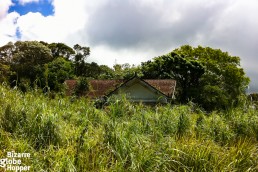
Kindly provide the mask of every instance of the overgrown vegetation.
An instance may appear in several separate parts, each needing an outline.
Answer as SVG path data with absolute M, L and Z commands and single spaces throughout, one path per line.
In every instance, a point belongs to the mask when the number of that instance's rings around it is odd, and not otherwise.
M 113 101 L 103 109 L 96 109 L 91 102 L 84 98 L 74 99 L 67 97 L 59 97 L 51 98 L 37 90 L 33 90 L 26 93 L 4 86 L 0 86 L 0 158 L 6 157 L 6 151 L 26 152 L 31 153 L 31 158 L 24 160 L 23 165 L 31 165 L 31 171 L 199 171 L 258 171 L 258 111 L 253 108 L 249 108 L 251 105 L 248 100 L 243 101 L 243 106 L 225 111 L 215 111 L 208 114 L 192 103 L 185 105 L 173 105 L 151 107 L 140 104 L 132 104 L 125 100 Z
M 80 83 L 81 78 L 92 79 L 128 79 L 136 74 L 143 79 L 173 79 L 177 81 L 176 92 L 176 102 L 180 104 L 184 104 L 191 101 L 210 111 L 223 109 L 223 110 L 238 106 L 241 101 L 241 97 L 244 96 L 249 83 L 249 80 L 240 64 L 240 58 L 229 54 L 219 49 L 215 49 L 208 47 L 192 47 L 188 45 L 184 45 L 172 51 L 167 54 L 156 57 L 138 66 L 126 64 L 114 64 L 112 68 L 105 65 L 99 65 L 94 62 L 88 64 L 87 59 L 90 54 L 90 48 L 76 44 L 72 48 L 62 43 L 51 43 L 32 41 L 18 41 L 14 43 L 10 42 L 0 48 L 0 83 L 5 82 L 14 87 L 18 87 L 24 92 L 36 88 L 40 88 L 46 91 L 57 92 L 64 92 L 64 81 L 68 79 L 77 79 Z M 81 87 L 79 94 L 86 93 Z
M 81 46 L 77 44 L 72 48 L 62 43 L 51 43 L 32 41 L 18 41 L 0 47 L 0 83 L 4 83 L 0 87 L 0 158 L 5 158 L 7 151 L 26 152 L 31 154 L 31 158 L 22 161 L 23 165 L 31 165 L 31 171 L 198 171 L 258 171 L 258 107 L 257 94 L 252 94 L 247 97 L 245 93 L 249 80 L 241 66 L 239 57 L 230 56 L 227 52 L 207 47 L 193 47 L 186 45 L 174 50 L 168 54 L 156 57 L 151 61 L 144 62 L 139 66 L 124 64 L 114 64 L 113 68 L 95 63 L 87 63 L 86 59 L 90 54 L 90 48 Z M 177 80 L 176 105 L 150 106 L 131 103 L 124 99 L 110 101 L 104 105 L 101 98 L 95 104 L 84 97 L 91 88 L 88 79 L 127 79 L 132 77 L 136 72 L 139 77 L 154 79 L 173 79 Z M 68 79 L 77 79 L 77 83 L 73 97 L 65 97 L 63 82 Z
M 153 58 L 153 60 L 142 63 L 143 78 L 164 78 L 168 79 L 172 78 L 177 81 L 177 91 L 176 95 L 177 99 L 180 103 L 185 103 L 190 100 L 198 104 L 207 110 L 211 111 L 214 110 L 229 109 L 238 106 L 241 101 L 241 97 L 244 95 L 250 80 L 246 75 L 240 64 L 240 57 L 232 56 L 225 52 L 224 52 L 219 49 L 213 49 L 209 47 L 204 47 L 200 46 L 196 47 L 192 47 L 188 45 L 184 45 L 179 48 L 174 50 L 168 54 Z

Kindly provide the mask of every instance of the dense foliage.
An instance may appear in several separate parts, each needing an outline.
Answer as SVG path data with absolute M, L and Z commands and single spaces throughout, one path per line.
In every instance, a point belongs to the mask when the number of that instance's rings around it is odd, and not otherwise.
M 172 79 L 174 79 L 177 81 L 177 96 L 179 101 L 185 103 L 190 100 L 192 99 L 196 99 L 200 94 L 200 79 L 204 72 L 204 68 L 199 62 L 194 59 L 188 59 L 173 52 L 169 53 L 169 54 L 154 58 L 154 60 L 152 61 L 148 61 L 144 63 L 142 63 L 142 69 L 143 77 L 146 78 Z
M 169 54 L 153 58 L 155 60 L 142 63 L 144 77 L 161 78 L 172 78 L 176 80 L 178 84 L 177 89 L 177 96 L 179 101 L 183 103 L 190 100 L 196 102 L 207 110 L 221 109 L 225 109 L 237 106 L 241 102 L 242 96 L 245 96 L 245 91 L 249 83 L 249 79 L 245 74 L 244 70 L 240 66 L 240 57 L 230 56 L 227 52 L 223 52 L 219 49 L 213 49 L 209 47 L 204 48 L 200 46 L 195 48 L 188 45 L 186 45 L 174 50 Z
M 17 86 L 24 91 L 37 87 L 52 91 L 59 92 L 63 90 L 64 88 L 63 84 L 65 79 L 76 79 L 83 77 L 94 79 L 127 79 L 133 76 L 135 72 L 140 72 L 140 68 L 136 66 L 127 64 L 114 64 L 113 69 L 105 65 L 99 65 L 95 62 L 87 63 L 87 58 L 90 54 L 90 48 L 77 44 L 72 48 L 62 43 L 48 43 L 41 41 L 40 42 L 34 41 L 18 41 L 14 43 L 11 42 L 1 47 L 0 48 L 0 83 L 5 82 L 13 86 Z
M 251 105 L 247 100 L 242 107 L 229 111 L 206 114 L 193 104 L 177 106 L 159 106 L 151 107 L 140 104 L 132 104 L 124 100 L 112 102 L 103 109 L 96 109 L 88 99 L 75 99 L 68 97 L 57 97 L 53 99 L 48 97 L 48 93 L 43 94 L 36 90 L 24 93 L 6 86 L 0 86 L 0 157 L 6 158 L 6 151 L 25 152 L 31 154 L 31 158 L 23 159 L 22 164 L 31 166 L 31 171 L 197 171 L 258 171 L 258 111 L 248 107 Z
M 81 46 L 77 44 L 72 48 L 62 43 L 53 43 L 49 44 L 45 42 L 29 41 L 18 41 L 14 43 L 11 42 L 1 47 L 0 48 L 0 82 L 6 82 L 13 86 L 17 86 L 25 91 L 36 86 L 41 88 L 53 91 L 60 92 L 64 88 L 63 84 L 66 79 L 76 78 L 81 76 L 95 78 L 108 76 L 112 75 L 112 70 L 107 66 L 103 65 L 99 66 L 98 64 L 94 63 L 87 63 L 86 59 L 90 54 L 90 48 Z
M 224 108 L 237 105 L 241 99 L 241 97 L 245 92 L 249 83 L 249 78 L 245 74 L 244 70 L 240 66 L 240 58 L 235 56 L 230 56 L 227 52 L 223 52 L 219 49 L 213 49 L 209 47 L 204 48 L 200 46 L 196 48 L 189 46 L 183 46 L 178 49 L 174 51 L 180 54 L 184 54 L 186 57 L 197 59 L 205 68 L 205 72 L 201 79 L 201 88 L 203 92 L 201 95 L 201 101 L 203 102 L 203 106 L 205 106 L 208 108 L 214 107 L 214 104 L 218 108 Z

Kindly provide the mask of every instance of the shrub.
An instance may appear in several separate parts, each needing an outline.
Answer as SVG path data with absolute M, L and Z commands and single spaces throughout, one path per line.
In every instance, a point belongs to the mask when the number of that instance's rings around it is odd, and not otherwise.
M 75 95 L 78 96 L 82 96 L 86 94 L 90 89 L 90 86 L 87 78 L 85 77 L 80 77 L 78 80 L 75 90 Z

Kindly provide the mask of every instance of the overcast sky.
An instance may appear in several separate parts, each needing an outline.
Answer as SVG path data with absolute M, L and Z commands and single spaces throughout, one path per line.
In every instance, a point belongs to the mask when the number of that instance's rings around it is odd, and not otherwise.
M 83 46 L 89 46 L 91 49 L 91 55 L 88 60 L 111 66 L 116 63 L 122 63 L 139 64 L 156 56 L 165 54 L 185 44 L 193 46 L 207 46 L 229 52 L 230 55 L 241 57 L 241 64 L 252 81 L 250 85 L 250 91 L 258 91 L 258 0 L 145 0 L 0 0 L 0 46 L 12 41 L 23 40 L 34 40 L 50 42 L 62 42 L 72 46 L 77 43 Z

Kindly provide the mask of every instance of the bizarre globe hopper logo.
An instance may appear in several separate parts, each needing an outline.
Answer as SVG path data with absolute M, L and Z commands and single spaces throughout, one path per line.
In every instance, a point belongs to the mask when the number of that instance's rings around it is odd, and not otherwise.
M 14 151 L 10 151 L 12 152 L 7 152 L 6 157 L 7 158 L 4 158 L 0 159 L 0 172 L 2 167 L 5 171 L 28 171 L 30 170 L 30 166 L 24 165 L 23 166 L 22 161 L 26 158 L 30 158 L 30 153 L 18 153 Z

